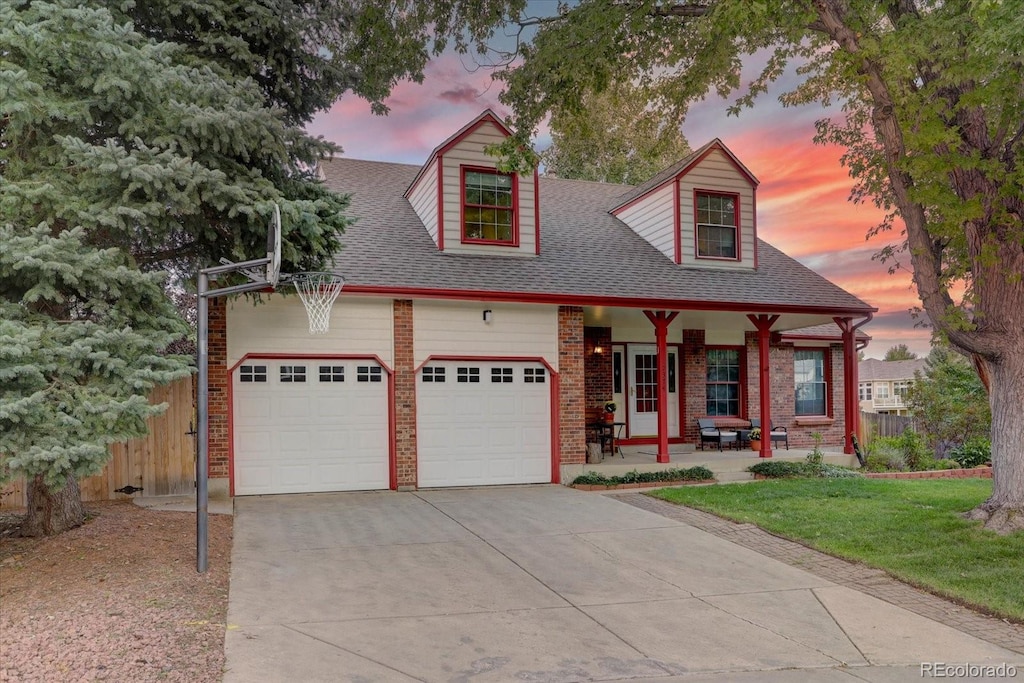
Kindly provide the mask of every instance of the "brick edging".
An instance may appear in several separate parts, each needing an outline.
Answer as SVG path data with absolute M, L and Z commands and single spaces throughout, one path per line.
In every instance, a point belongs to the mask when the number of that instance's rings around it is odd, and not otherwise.
M 1024 654 L 1024 626 L 986 615 L 892 578 L 882 570 L 828 555 L 797 542 L 778 537 L 750 523 L 737 523 L 697 509 L 675 504 L 638 493 L 624 493 L 612 497 L 623 502 L 673 520 L 679 521 L 840 585 L 848 587 L 1011 651 Z
M 941 470 L 934 470 L 907 472 L 888 472 L 864 473 L 864 477 L 878 479 L 917 479 L 948 478 L 992 478 L 992 469 L 988 467 L 978 467 L 974 468 L 968 468 Z

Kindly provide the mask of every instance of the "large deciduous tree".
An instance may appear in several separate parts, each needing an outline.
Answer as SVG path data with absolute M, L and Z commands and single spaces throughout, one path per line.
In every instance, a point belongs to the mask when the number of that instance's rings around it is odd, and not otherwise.
M 497 74 L 507 82 L 503 100 L 513 108 L 517 135 L 503 147 L 511 166 L 528 162 L 528 140 L 547 113 L 577 106 L 588 93 L 605 90 L 610 82 L 629 80 L 651 93 L 650 105 L 676 120 L 691 102 L 712 90 L 724 95 L 738 91 L 737 112 L 795 63 L 800 83 L 781 98 L 786 105 L 813 102 L 841 105 L 841 114 L 818 122 L 816 141 L 846 146 L 843 159 L 855 180 L 853 200 L 873 200 L 888 213 L 879 230 L 904 227 L 900 244 L 887 255 L 908 260 L 924 310 L 945 339 L 970 356 L 989 387 L 992 416 L 993 493 L 972 515 L 1001 532 L 1024 528 L 1024 268 L 1024 29 L 1019 3 L 994 0 L 764 0 L 581 0 L 549 17 L 526 18 L 522 0 L 508 0 L 504 29 L 518 25 L 536 32 L 516 48 L 519 61 Z M 768 56 L 764 70 L 748 84 L 740 83 L 743 59 L 756 51 Z M 492 36 L 496 22 L 471 21 L 470 34 L 483 45 Z M 967 294 L 955 295 L 963 284 Z
M 584 97 L 579 110 L 567 109 L 554 112 L 550 121 L 552 144 L 539 155 L 547 173 L 559 177 L 611 183 L 640 184 L 687 155 L 691 151 L 677 121 L 669 121 L 658 111 L 650 107 L 646 95 L 628 83 L 615 83 L 602 93 L 591 93 Z

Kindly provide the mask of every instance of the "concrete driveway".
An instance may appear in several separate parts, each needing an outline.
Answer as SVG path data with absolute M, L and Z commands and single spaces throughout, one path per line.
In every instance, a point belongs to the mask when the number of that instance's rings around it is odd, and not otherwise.
M 296 495 L 236 499 L 226 653 L 226 681 L 660 681 L 920 681 L 920 662 L 1014 664 L 1024 672 L 1024 657 L 856 591 L 842 587 L 689 526 L 600 495 L 553 486 L 434 491 Z

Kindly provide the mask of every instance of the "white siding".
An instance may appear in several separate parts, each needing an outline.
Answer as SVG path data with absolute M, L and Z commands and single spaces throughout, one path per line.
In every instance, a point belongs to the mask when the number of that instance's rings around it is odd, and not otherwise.
M 543 357 L 556 371 L 558 366 L 557 306 L 508 304 L 479 302 L 446 302 L 415 300 L 413 309 L 414 331 L 414 358 L 417 366 L 431 356 L 502 356 Z M 492 323 L 483 322 L 483 312 L 486 308 L 492 311 Z
M 257 304 L 242 298 L 230 300 L 227 304 L 227 361 L 230 368 L 247 353 L 304 354 L 375 354 L 387 365 L 393 367 L 393 320 L 391 300 L 340 296 L 333 306 L 328 334 L 309 334 L 308 317 L 298 296 L 286 296 L 275 294 L 264 297 L 264 302 Z
M 536 239 L 535 206 L 536 195 L 533 175 L 519 175 L 518 180 L 518 198 L 517 214 L 519 230 L 519 247 L 496 246 L 475 244 L 462 244 L 461 211 L 462 196 L 461 179 L 461 167 L 465 165 L 489 168 L 496 168 L 497 159 L 484 151 L 488 145 L 500 144 L 505 138 L 505 134 L 490 122 L 485 122 L 442 155 L 443 182 L 444 248 L 446 252 L 473 253 L 532 256 L 536 255 Z
M 635 204 L 620 212 L 617 217 L 671 260 L 675 259 L 674 230 L 675 225 L 673 200 L 674 190 L 674 183 L 670 182 L 664 187 L 647 195 Z
M 727 269 L 754 269 L 754 189 L 746 178 L 719 149 L 713 149 L 711 153 L 691 169 L 680 181 L 681 262 L 685 265 Z M 740 261 L 730 261 L 696 258 L 696 245 L 694 203 L 694 190 L 702 190 L 737 193 L 740 201 L 740 222 L 739 231 Z
M 412 207 L 423 223 L 434 242 L 438 244 L 438 200 L 437 173 L 438 163 L 435 158 L 431 163 L 408 198 Z

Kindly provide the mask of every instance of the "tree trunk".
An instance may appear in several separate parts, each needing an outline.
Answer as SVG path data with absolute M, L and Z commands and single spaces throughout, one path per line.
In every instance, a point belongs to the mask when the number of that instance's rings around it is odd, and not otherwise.
M 76 478 L 69 474 L 64 487 L 57 491 L 49 490 L 41 476 L 35 476 L 29 483 L 27 502 L 28 511 L 21 527 L 21 535 L 26 536 L 47 536 L 56 535 L 84 524 L 84 510 L 82 505 L 80 488 Z
M 993 486 L 992 497 L 967 514 L 970 519 L 984 520 L 986 528 L 1002 533 L 1024 530 L 1024 338 L 1008 339 L 1004 354 L 997 360 L 988 363 L 992 420 L 991 438 L 992 450 Z

